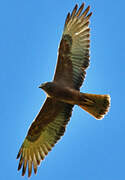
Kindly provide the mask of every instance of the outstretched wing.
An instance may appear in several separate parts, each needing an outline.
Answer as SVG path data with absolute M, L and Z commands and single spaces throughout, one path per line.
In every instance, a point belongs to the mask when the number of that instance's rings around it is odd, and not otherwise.
M 42 108 L 37 116 L 29 129 L 28 133 L 21 147 L 17 156 L 17 160 L 20 156 L 20 159 L 18 169 L 19 170 L 20 170 L 22 166 L 22 175 L 24 175 L 26 171 L 27 165 L 28 167 L 28 175 L 30 178 L 32 171 L 32 166 L 33 164 L 35 174 L 37 171 L 37 167 L 54 145 L 60 138 L 64 133 L 66 125 L 70 118 L 73 106 L 68 104 L 56 101 L 50 98 L 47 98 Z
M 81 86 L 86 74 L 85 69 L 88 67 L 89 63 L 89 52 L 90 42 L 89 38 L 90 38 L 89 20 L 92 13 L 88 14 L 88 12 L 90 8 L 90 6 L 88 6 L 86 10 L 83 13 L 84 4 L 84 2 L 78 10 L 78 8 L 77 4 L 75 7 L 72 13 L 68 13 L 65 23 L 63 35 L 60 44 L 58 52 L 58 58 L 57 65 L 54 77 L 54 81 L 59 81 L 62 85 L 77 89 L 78 91 L 80 87 Z

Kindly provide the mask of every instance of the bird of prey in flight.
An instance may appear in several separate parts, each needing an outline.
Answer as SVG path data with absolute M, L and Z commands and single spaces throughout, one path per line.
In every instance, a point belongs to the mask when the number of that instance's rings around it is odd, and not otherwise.
M 70 119 L 74 105 L 77 105 L 86 111 L 90 114 L 97 119 L 102 119 L 108 111 L 110 104 L 110 95 L 100 95 L 84 93 L 80 92 L 80 88 L 85 78 L 85 71 L 89 64 L 90 35 L 89 21 L 92 14 L 93 13 L 89 13 L 90 7 L 89 5 L 84 11 L 84 2 L 79 9 L 77 3 L 71 14 L 69 12 L 66 18 L 63 32 L 61 41 L 59 46 L 57 63 L 55 73 L 52 82 L 47 82 L 40 85 L 40 88 L 46 91 L 47 97 L 40 111 L 32 123 L 29 129 L 26 137 L 21 147 L 17 156 L 17 159 L 20 158 L 18 169 L 19 171 L 22 166 L 22 175 L 24 175 L 26 171 L 26 168 L 28 168 L 28 177 L 30 177 L 32 172 L 32 165 L 34 170 L 35 175 L 37 171 L 37 167 L 40 163 L 45 157 L 55 144 L 61 137 L 64 133 L 68 122 Z

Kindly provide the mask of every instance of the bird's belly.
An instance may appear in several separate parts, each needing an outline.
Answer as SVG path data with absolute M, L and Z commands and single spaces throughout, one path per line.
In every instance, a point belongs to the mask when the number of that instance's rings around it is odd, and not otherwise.
M 47 95 L 48 97 L 56 99 L 56 100 L 71 104 L 77 104 L 77 102 L 79 99 L 79 91 L 77 91 L 73 89 L 69 88 L 57 87 L 53 89 L 54 90 L 49 93 L 47 93 Z

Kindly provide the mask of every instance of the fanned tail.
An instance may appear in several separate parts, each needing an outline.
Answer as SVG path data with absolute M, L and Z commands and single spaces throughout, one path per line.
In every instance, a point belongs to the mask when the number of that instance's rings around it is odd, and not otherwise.
M 108 112 L 110 105 L 110 96 L 108 95 L 97 95 L 93 94 L 81 93 L 80 96 L 81 94 L 80 99 L 81 99 L 80 102 L 79 106 L 93 116 L 97 119 L 102 119 L 107 112 Z

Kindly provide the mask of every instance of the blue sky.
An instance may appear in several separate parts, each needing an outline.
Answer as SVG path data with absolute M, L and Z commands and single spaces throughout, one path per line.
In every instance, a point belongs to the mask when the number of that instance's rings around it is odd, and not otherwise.
M 87 71 L 86 79 L 81 89 L 84 92 L 102 94 L 111 94 L 111 109 L 107 116 L 101 121 L 97 121 L 81 109 L 77 107 L 74 108 L 72 117 L 67 127 L 67 131 L 63 137 L 53 149 L 39 167 L 37 176 L 32 175 L 31 179 L 42 180 L 58 180 L 114 180 L 125 179 L 125 119 L 124 115 L 125 109 L 125 37 L 125 15 L 124 13 L 125 1 L 121 0 L 117 1 L 109 0 L 91 0 L 85 1 L 86 5 L 91 5 L 91 10 L 93 14 L 91 21 L 91 64 Z M 78 0 L 59 1 L 57 0 L 50 1 L 32 0 L 5 0 L 0 2 L 0 92 L 0 101 L 1 128 L 0 132 L 1 140 L 0 156 L 1 161 L 0 166 L 0 179 L 3 180 L 11 179 L 16 180 L 22 180 L 21 172 L 17 172 L 18 161 L 16 161 L 16 155 L 24 139 L 28 129 L 32 121 L 38 112 L 45 98 L 44 92 L 37 88 L 42 82 L 52 80 L 57 57 L 57 50 L 63 29 L 64 21 L 68 11 L 71 11 L 76 3 L 80 4 L 84 1 Z M 27 176 L 22 178 L 27 179 Z

